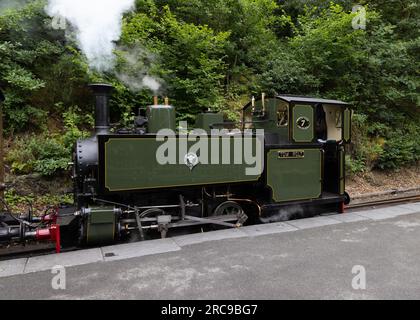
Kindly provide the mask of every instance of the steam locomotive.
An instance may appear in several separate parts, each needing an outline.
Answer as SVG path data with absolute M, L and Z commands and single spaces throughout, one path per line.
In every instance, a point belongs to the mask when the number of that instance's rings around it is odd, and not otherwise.
M 327 211 L 342 212 L 351 199 L 345 191 L 345 145 L 351 141 L 351 108 L 347 103 L 340 101 L 288 95 L 254 98 L 243 108 L 239 123 L 225 121 L 222 113 L 204 112 L 197 116 L 194 130 L 188 130 L 185 125 L 176 127 L 176 110 L 167 99 L 160 105 L 156 97 L 153 105 L 147 107 L 145 113 L 140 113 L 130 128 L 117 130 L 110 127 L 109 102 L 113 87 L 106 84 L 92 84 L 91 88 L 96 99 L 95 116 L 95 132 L 90 139 L 77 141 L 73 160 L 74 207 L 62 208 L 41 217 L 26 215 L 18 217 L 8 212 L 0 213 L 0 243 L 39 241 L 54 241 L 58 252 L 62 246 L 93 246 L 135 239 L 142 240 L 169 236 L 194 229 L 237 228 L 246 224 L 278 221 L 312 215 Z

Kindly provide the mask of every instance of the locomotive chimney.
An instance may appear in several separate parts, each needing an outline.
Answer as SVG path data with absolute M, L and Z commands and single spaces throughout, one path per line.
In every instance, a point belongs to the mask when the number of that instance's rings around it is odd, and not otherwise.
M 153 99 L 154 106 L 157 106 L 159 104 L 158 97 L 159 96 L 154 96 Z
M 110 129 L 110 118 L 109 101 L 111 93 L 113 86 L 106 84 L 90 84 L 89 86 L 93 92 L 96 100 L 95 105 L 95 131 L 97 135 L 108 134 Z

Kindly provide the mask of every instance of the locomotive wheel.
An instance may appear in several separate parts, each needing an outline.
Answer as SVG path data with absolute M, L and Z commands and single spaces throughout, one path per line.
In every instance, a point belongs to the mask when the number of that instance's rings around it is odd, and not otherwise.
M 233 201 L 228 201 L 221 204 L 214 210 L 213 215 L 214 216 L 231 215 L 235 215 L 239 217 L 244 214 L 244 211 L 241 206 L 237 203 Z

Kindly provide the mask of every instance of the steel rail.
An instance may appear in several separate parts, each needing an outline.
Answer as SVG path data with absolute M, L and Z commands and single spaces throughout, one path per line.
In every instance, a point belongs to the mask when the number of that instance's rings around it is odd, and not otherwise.
M 416 194 L 416 195 L 407 196 L 395 198 L 387 199 L 383 199 L 363 202 L 347 206 L 346 205 L 346 209 L 353 209 L 367 207 L 374 206 L 378 206 L 392 204 L 405 203 L 416 202 L 420 201 L 420 194 Z

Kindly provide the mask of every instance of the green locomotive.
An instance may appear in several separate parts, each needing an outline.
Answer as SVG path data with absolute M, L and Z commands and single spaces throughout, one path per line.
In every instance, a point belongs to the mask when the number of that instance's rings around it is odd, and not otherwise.
M 177 128 L 175 109 L 166 99 L 164 105 L 159 105 L 156 97 L 154 105 L 148 106 L 145 116 L 138 116 L 131 128 L 119 130 L 111 129 L 109 118 L 109 103 L 112 87 L 104 84 L 90 85 L 96 97 L 95 118 L 95 133 L 91 138 L 77 142 L 74 154 L 73 172 L 75 207 L 62 209 L 41 217 L 26 216 L 16 217 L 10 214 L 0 214 L 0 221 L 5 226 L 0 228 L 0 243 L 23 242 L 31 240 L 56 242 L 57 251 L 64 245 L 95 245 L 128 240 L 145 240 L 158 237 L 166 237 L 183 232 L 224 227 L 237 228 L 247 223 L 264 223 L 310 216 L 322 212 L 343 212 L 345 204 L 351 201 L 345 190 L 345 145 L 351 141 L 351 110 L 348 104 L 340 101 L 285 95 L 253 99 L 243 108 L 241 120 L 237 123 L 224 121 L 223 114 L 208 112 L 197 115 L 195 129 L 188 129 L 188 124 L 181 123 Z
M 110 133 L 108 101 L 112 88 L 106 85 L 92 85 L 96 98 L 96 134 L 91 138 L 77 143 L 74 169 L 76 214 L 81 224 L 81 238 L 85 243 L 110 242 L 132 235 L 144 239 L 156 233 L 163 237 L 173 230 L 190 227 L 214 225 L 228 227 L 239 227 L 248 221 L 256 223 L 294 218 L 294 211 L 289 209 L 298 207 L 304 216 L 326 210 L 342 212 L 350 200 L 345 191 L 345 144 L 351 141 L 351 110 L 348 104 L 340 101 L 285 95 L 268 98 L 264 95 L 259 99 L 254 99 L 243 108 L 241 121 L 237 123 L 225 122 L 222 114 L 209 112 L 198 115 L 195 130 L 177 127 L 174 107 L 167 102 L 163 105 L 156 104 L 147 107 L 146 117 L 137 117 L 134 128 Z

